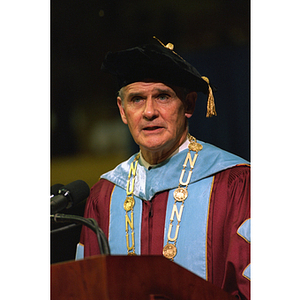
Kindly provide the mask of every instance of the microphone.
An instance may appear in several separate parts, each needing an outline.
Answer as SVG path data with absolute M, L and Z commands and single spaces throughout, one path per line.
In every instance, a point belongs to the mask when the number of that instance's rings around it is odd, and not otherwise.
M 55 184 L 51 186 L 50 191 L 50 199 L 58 194 L 60 188 L 61 188 L 65 185 L 61 184 Z
M 73 182 L 59 188 L 58 193 L 57 195 L 51 198 L 51 204 L 50 202 L 51 210 L 51 214 L 54 214 L 64 209 L 65 208 L 69 208 L 79 203 L 88 197 L 90 192 L 90 189 L 86 182 L 85 182 L 81 180 L 77 180 Z

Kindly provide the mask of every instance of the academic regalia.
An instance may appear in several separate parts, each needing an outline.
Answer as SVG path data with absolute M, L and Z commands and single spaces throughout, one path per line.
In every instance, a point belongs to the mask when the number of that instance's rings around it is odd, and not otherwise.
M 173 261 L 194 273 L 230 293 L 244 299 L 250 299 L 250 168 L 248 162 L 234 155 L 209 144 L 198 141 L 204 148 L 199 152 L 188 187 L 188 196 L 184 203 L 178 236 L 176 244 L 177 253 Z M 173 192 L 178 186 L 188 148 L 176 154 L 153 168 L 147 169 L 139 162 L 137 166 L 134 190 L 135 205 L 133 210 L 134 238 L 135 253 L 139 255 L 162 255 L 164 245 L 166 245 L 174 201 Z M 113 170 L 101 176 L 100 180 L 92 187 L 91 192 L 86 204 L 85 217 L 95 219 L 104 232 L 108 239 L 112 255 L 127 255 L 125 220 L 125 211 L 123 205 L 126 198 L 127 181 L 131 163 L 137 155 L 133 155 L 130 159 L 122 163 Z M 100 254 L 96 236 L 90 229 L 83 227 L 79 245 L 77 251 L 77 259 L 90 256 Z M 177 223 L 175 218 L 170 236 L 173 237 Z M 183 180 L 187 178 L 189 169 L 187 165 Z M 192 158 L 196 152 L 191 151 Z M 177 213 L 181 210 L 179 204 Z

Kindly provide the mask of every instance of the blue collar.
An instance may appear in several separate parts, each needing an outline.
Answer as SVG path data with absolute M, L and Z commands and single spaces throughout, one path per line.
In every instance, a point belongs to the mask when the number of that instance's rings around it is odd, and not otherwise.
M 135 184 L 134 195 L 144 200 L 151 200 L 156 193 L 171 189 L 178 187 L 180 174 L 181 174 L 188 149 L 185 149 L 163 162 L 155 168 L 148 170 L 140 164 L 138 164 Z M 221 171 L 239 164 L 250 164 L 247 161 L 237 156 L 205 142 L 197 141 L 204 147 L 199 153 L 191 178 L 190 184 L 215 174 Z M 101 178 L 108 180 L 120 187 L 126 190 L 128 175 L 131 163 L 135 159 L 136 153 L 126 161 L 120 164 L 113 170 L 102 175 Z M 191 151 L 193 159 L 195 152 Z M 187 171 L 190 170 L 187 166 Z M 188 171 L 185 175 L 187 176 Z

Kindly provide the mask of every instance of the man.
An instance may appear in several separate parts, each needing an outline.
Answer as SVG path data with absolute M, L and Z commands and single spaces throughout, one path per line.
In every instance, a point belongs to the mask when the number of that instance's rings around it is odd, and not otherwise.
M 86 203 L 85 217 L 94 218 L 107 236 L 112 254 L 145 255 L 162 255 L 186 268 L 241 299 L 250 299 L 250 201 L 249 164 L 245 160 L 211 145 L 197 140 L 188 133 L 188 119 L 193 115 L 198 91 L 208 95 L 208 116 L 216 115 L 211 86 L 207 78 L 201 76 L 195 68 L 174 52 L 172 45 L 155 44 L 138 47 L 114 53 L 108 53 L 103 64 L 102 68 L 117 77 L 120 91 L 116 100 L 122 120 L 127 125 L 135 141 L 140 146 L 140 151 L 111 171 L 101 176 L 100 180 L 92 187 L 90 196 Z M 100 254 L 95 234 L 87 228 L 83 228 L 76 258 L 84 257 Z

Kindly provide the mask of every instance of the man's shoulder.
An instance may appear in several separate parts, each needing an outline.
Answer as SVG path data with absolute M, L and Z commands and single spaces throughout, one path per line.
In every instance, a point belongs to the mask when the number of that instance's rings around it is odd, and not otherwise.
M 126 185 L 127 181 L 128 174 L 130 169 L 131 162 L 133 161 L 137 154 L 135 154 L 130 157 L 130 158 L 125 161 L 124 161 L 119 164 L 113 169 L 101 175 L 100 179 L 105 179 L 117 185 L 122 186 Z
M 199 174 L 203 173 L 202 177 L 212 176 L 216 174 L 224 172 L 227 173 L 232 171 L 225 171 L 239 166 L 250 166 L 250 163 L 246 160 L 232 153 L 222 149 L 216 146 L 202 141 L 198 141 L 204 148 L 199 152 L 198 165 L 195 169 Z
M 239 164 L 237 165 L 221 171 L 215 175 L 227 177 L 232 179 L 243 177 L 249 177 L 250 175 L 251 168 L 250 164 Z
M 215 175 L 215 184 L 220 187 L 227 188 L 233 188 L 236 186 L 243 186 L 243 187 L 247 186 L 250 182 L 250 174 L 251 168 L 249 164 L 239 164 L 237 165 L 221 171 L 216 174 Z
M 90 196 L 93 197 L 96 195 L 99 195 L 100 193 L 103 195 L 110 195 L 114 187 L 114 184 L 106 179 L 100 178 L 92 187 L 90 192 Z
M 248 161 L 241 157 L 233 153 L 223 149 L 215 145 L 205 142 L 198 140 L 196 141 L 201 144 L 203 146 L 203 150 L 199 152 L 201 156 L 201 152 L 205 152 L 204 156 L 207 158 L 208 157 L 212 159 L 214 162 L 216 159 L 225 160 L 235 160 L 237 164 L 246 164 L 250 165 L 250 163 Z

